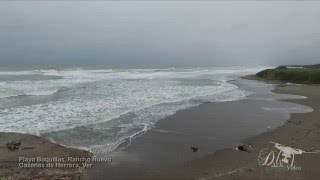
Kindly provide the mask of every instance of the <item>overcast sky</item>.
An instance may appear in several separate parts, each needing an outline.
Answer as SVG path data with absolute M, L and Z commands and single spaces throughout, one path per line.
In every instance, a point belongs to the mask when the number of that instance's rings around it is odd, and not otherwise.
M 0 6 L 0 65 L 33 64 L 55 65 L 60 64 L 76 65 L 87 64 L 100 64 L 114 66 L 156 67 L 197 66 L 234 66 L 294 64 L 307 64 L 320 63 L 320 2 L 310 1 L 305 2 L 265 1 L 260 2 L 248 1 L 238 1 L 224 2 L 218 1 L 208 2 L 183 1 L 165 2 L 156 1 L 150 2 L 127 1 L 117 2 L 112 1 L 98 2 L 73 2 L 67 1 L 43 2 L 21 1 L 11 2 L 1 1 Z

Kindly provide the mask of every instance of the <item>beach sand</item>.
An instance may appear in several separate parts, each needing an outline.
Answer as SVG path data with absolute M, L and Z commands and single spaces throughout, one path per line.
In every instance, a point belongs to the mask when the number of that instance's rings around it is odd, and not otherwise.
M 36 162 L 27 162 L 26 158 L 55 158 L 53 157 L 63 158 L 67 159 L 67 157 L 91 157 L 91 153 L 82 150 L 67 148 L 61 145 L 53 143 L 43 138 L 32 135 L 23 134 L 15 133 L 0 133 L 0 178 L 3 179 L 86 179 L 86 169 L 82 168 L 40 168 L 38 165 L 40 164 L 40 159 L 36 160 Z M 18 150 L 13 151 L 8 149 L 6 144 L 13 141 L 18 142 L 20 141 L 21 143 Z M 53 164 L 58 161 L 53 160 Z M 39 167 L 29 167 L 35 165 Z M 48 164 L 47 162 L 42 164 Z M 20 159 L 18 158 L 22 158 L 25 160 Z
M 134 140 L 129 144 L 121 145 L 125 148 L 108 154 L 114 160 L 109 168 L 97 165 L 89 171 L 89 175 L 93 180 L 95 176 L 112 179 L 211 179 L 224 178 L 228 179 L 251 178 L 286 178 L 289 173 L 295 178 L 299 178 L 295 174 L 311 170 L 308 165 L 301 164 L 303 170 L 299 172 L 288 172 L 284 169 L 262 167 L 258 165 L 258 156 L 261 149 L 274 147 L 269 141 L 279 142 L 296 148 L 307 149 L 312 147 L 320 149 L 317 143 L 318 127 L 314 124 L 317 116 L 316 112 L 301 114 L 294 114 L 290 123 L 284 123 L 290 118 L 290 114 L 286 110 L 272 111 L 265 110 L 264 107 L 287 108 L 287 107 L 304 108 L 299 106 L 295 107 L 296 103 L 306 105 L 316 109 L 317 105 L 319 88 L 315 86 L 280 85 L 275 92 L 279 93 L 303 95 L 309 97 L 308 99 L 278 101 L 265 98 L 272 95 L 261 93 L 262 99 L 257 99 L 258 95 L 243 100 L 219 103 L 206 103 L 194 108 L 179 111 L 175 114 L 157 122 L 154 128 Z M 243 142 L 252 144 L 252 152 L 238 151 L 234 149 Z M 312 141 L 299 144 L 299 138 L 303 138 L 306 132 L 313 131 L 308 135 L 313 136 Z M 320 154 L 303 155 L 303 158 L 320 158 Z M 199 147 L 199 151 L 195 153 L 190 150 L 191 146 Z M 297 165 L 306 161 L 297 156 L 296 161 Z M 270 126 L 270 130 L 266 129 Z
M 259 94 L 265 98 L 259 99 L 257 94 L 243 100 L 218 103 L 205 103 L 196 107 L 179 111 L 175 114 L 157 122 L 154 128 L 130 142 L 123 144 L 114 152 L 97 155 L 112 158 L 112 163 L 108 164 L 102 163 L 93 164 L 93 168 L 84 170 L 79 168 L 71 169 L 22 169 L 18 167 L 18 157 L 55 157 L 88 157 L 92 155 L 88 152 L 64 147 L 39 137 L 14 133 L 9 136 L 0 136 L 0 177 L 9 176 L 16 178 L 21 177 L 43 177 L 55 179 L 63 178 L 70 179 L 80 178 L 85 179 L 95 179 L 99 178 L 106 179 L 317 179 L 320 175 L 318 168 L 320 161 L 320 154 L 304 154 L 295 156 L 294 165 L 302 169 L 296 171 L 268 166 L 260 166 L 258 162 L 259 152 L 266 148 L 275 150 L 271 141 L 304 150 L 320 150 L 320 103 L 320 86 L 304 85 L 279 85 L 274 92 L 278 94 L 294 94 L 309 97 L 306 99 L 272 100 L 265 97 L 273 96 L 263 91 Z M 32 149 L 9 151 L 4 144 L 13 140 L 22 140 L 22 146 L 32 146 Z M 298 114 L 291 114 L 284 109 L 290 108 L 302 109 L 306 107 L 297 105 L 302 104 L 313 108 L 314 112 Z M 251 151 L 247 152 L 235 150 L 237 146 L 244 143 L 253 145 Z M 283 108 L 282 110 L 269 111 L 266 107 Z M 198 152 L 191 152 L 191 145 L 199 148 Z M 244 80 L 240 82 L 246 82 L 251 80 Z M 266 88 L 261 83 L 262 89 Z M 270 126 L 270 131 L 266 128 Z
M 310 113 L 298 114 L 292 114 L 290 120 L 282 126 L 272 131 L 247 139 L 245 142 L 252 145 L 251 152 L 238 151 L 231 149 L 224 149 L 199 159 L 188 162 L 183 165 L 166 172 L 157 177 L 151 177 L 155 179 L 320 179 L 320 173 L 319 169 L 320 159 L 320 154 L 304 154 L 295 156 L 294 166 L 298 168 L 295 170 L 290 170 L 286 167 L 280 167 L 262 166 L 258 163 L 258 159 L 260 151 L 266 148 L 279 152 L 271 142 L 275 142 L 292 147 L 304 150 L 320 150 L 320 86 L 304 85 L 295 85 L 293 86 L 279 86 L 274 92 L 278 93 L 295 94 L 308 97 L 307 99 L 293 100 L 284 100 L 288 101 L 313 107 L 314 111 Z

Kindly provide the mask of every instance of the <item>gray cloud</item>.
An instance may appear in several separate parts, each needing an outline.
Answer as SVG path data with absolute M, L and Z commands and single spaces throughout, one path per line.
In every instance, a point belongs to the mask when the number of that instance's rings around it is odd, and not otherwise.
M 193 1 L 163 2 L 158 1 L 152 2 L 127 1 L 119 2 L 110 1 L 104 2 L 71 2 L 67 1 L 57 2 L 19 2 L 0 2 L 0 61 L 1 65 L 30 64 L 72 64 L 76 65 L 87 64 L 100 64 L 114 66 L 137 66 L 141 67 L 158 66 L 202 66 L 267 65 L 290 64 L 311 64 L 320 62 L 320 2 L 312 1 L 303 2 L 245 1 L 235 2 L 206 1 L 198 2 Z

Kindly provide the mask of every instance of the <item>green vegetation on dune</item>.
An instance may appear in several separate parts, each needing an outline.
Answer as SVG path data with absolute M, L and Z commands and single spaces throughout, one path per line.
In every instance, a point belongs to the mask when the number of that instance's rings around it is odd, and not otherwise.
M 291 82 L 298 83 L 320 83 L 320 69 L 318 68 L 292 68 L 294 69 L 286 68 L 277 68 L 273 69 L 267 69 L 260 72 L 256 74 L 258 77 L 263 79 L 270 80 L 275 80 Z
M 10 133 L 0 132 L 0 139 L 5 139 L 11 136 L 13 133 Z

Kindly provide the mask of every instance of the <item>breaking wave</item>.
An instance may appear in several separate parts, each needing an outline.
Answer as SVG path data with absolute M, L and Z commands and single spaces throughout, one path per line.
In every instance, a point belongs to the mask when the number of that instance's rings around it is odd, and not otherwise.
M 89 149 L 94 152 L 105 151 L 110 151 L 118 147 L 125 142 L 130 143 L 132 139 L 152 128 L 157 121 L 175 113 L 180 110 L 196 106 L 203 103 L 233 101 L 245 98 L 249 93 L 242 90 L 235 85 L 227 82 L 233 78 L 257 72 L 261 69 L 235 68 L 228 69 L 214 68 L 210 69 L 200 68 L 192 69 L 156 69 L 88 70 L 80 69 L 58 70 L 40 70 L 17 72 L 0 72 L 0 75 L 20 77 L 16 75 L 26 74 L 45 77 L 35 80 L 28 80 L 0 81 L 0 131 L 10 131 L 40 135 L 62 144 L 69 146 Z M 57 76 L 57 79 L 45 79 L 46 76 Z

